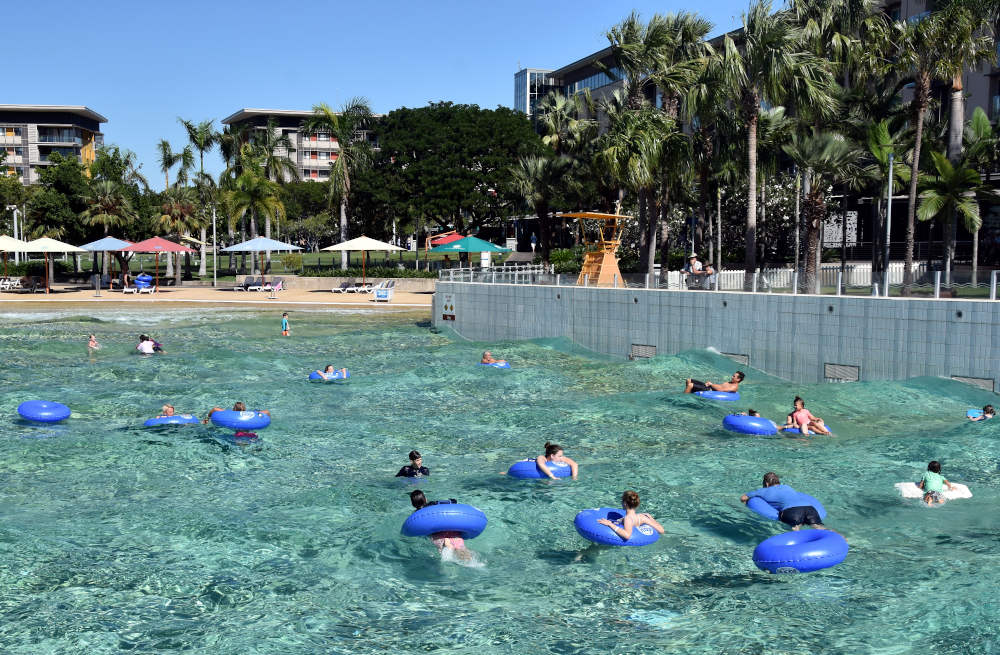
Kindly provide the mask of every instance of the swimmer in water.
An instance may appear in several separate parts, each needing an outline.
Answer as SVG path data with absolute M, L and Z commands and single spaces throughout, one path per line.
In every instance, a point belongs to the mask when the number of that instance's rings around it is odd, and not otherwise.
M 783 430 L 799 431 L 803 434 L 808 435 L 811 430 L 817 434 L 830 435 L 831 433 L 822 419 L 813 415 L 805 408 L 803 399 L 797 396 L 794 398 L 794 411 L 786 417 L 786 424 L 780 428 Z
M 247 411 L 245 403 L 241 402 L 236 402 L 231 410 L 241 412 Z M 213 413 L 220 411 L 225 411 L 220 407 L 213 407 L 208 413 L 203 423 L 208 424 Z M 269 410 L 254 410 L 260 413 L 270 415 Z
M 93 351 L 100 350 L 101 347 L 96 338 L 95 334 L 89 334 L 88 350 Z
M 612 522 L 607 519 L 598 519 L 597 523 L 608 526 L 620 537 L 626 541 L 632 536 L 633 529 L 643 525 L 649 525 L 660 534 L 664 534 L 664 528 L 648 513 L 637 514 L 636 510 L 640 503 L 639 495 L 633 491 L 625 491 L 622 496 L 622 506 L 626 513 L 625 517 L 619 519 L 620 525 L 616 522 Z
M 459 560 L 472 560 L 472 552 L 467 549 L 460 533 L 455 531 L 442 531 L 430 534 L 430 538 L 440 553 L 444 553 L 444 548 L 449 548 Z M 416 511 L 428 506 L 439 504 L 457 503 L 453 498 L 449 501 L 436 501 L 428 502 L 423 491 L 417 490 L 410 493 L 411 504 Z
M 346 368 L 337 369 L 331 364 L 326 366 L 324 370 L 316 370 L 315 372 L 319 375 L 328 380 L 333 378 L 334 374 L 339 371 L 341 374 L 341 379 L 346 379 L 348 372 Z
M 982 408 L 982 414 L 978 416 L 973 417 L 969 416 L 969 420 L 974 421 L 980 421 L 992 419 L 994 417 L 995 413 L 994 407 L 991 405 L 987 405 Z
M 429 476 L 430 472 L 428 468 L 422 465 L 422 456 L 417 450 L 411 450 L 409 456 L 410 464 L 402 467 L 394 477 L 407 477 L 412 478 Z
M 728 382 L 720 383 L 716 384 L 711 382 L 692 379 L 686 379 L 684 393 L 692 393 L 704 391 L 715 391 L 733 393 L 738 392 L 739 384 L 745 379 L 745 375 L 742 371 L 738 371 L 733 374 Z
M 162 406 L 161 413 L 155 418 L 166 418 L 171 417 L 175 415 L 175 409 L 173 405 L 169 404 L 165 404 Z
M 504 364 L 508 363 L 507 360 L 502 360 L 495 359 L 492 355 L 490 351 L 484 351 L 481 360 L 480 364 Z

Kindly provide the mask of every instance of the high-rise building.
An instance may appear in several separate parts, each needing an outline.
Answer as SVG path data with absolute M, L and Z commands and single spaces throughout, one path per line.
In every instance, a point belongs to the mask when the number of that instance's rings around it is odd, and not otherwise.
M 6 154 L 0 173 L 7 175 L 16 175 L 24 185 L 38 183 L 38 169 L 50 165 L 50 156 L 57 153 L 65 157 L 75 157 L 86 166 L 95 160 L 97 149 L 103 145 L 103 135 L 100 130 L 100 124 L 108 122 L 105 117 L 84 106 L 40 105 L 0 105 L 0 147 Z
M 287 137 L 290 143 L 290 149 L 280 148 L 275 154 L 279 156 L 287 156 L 294 164 L 301 180 L 329 181 L 331 163 L 336 161 L 340 149 L 338 141 L 329 133 L 305 133 L 301 131 L 302 122 L 314 115 L 312 111 L 259 109 L 244 108 L 223 119 L 222 124 L 233 126 L 245 125 L 252 129 L 265 130 L 271 122 L 282 135 Z M 373 134 L 368 130 L 360 132 L 360 137 L 370 142 L 375 146 Z

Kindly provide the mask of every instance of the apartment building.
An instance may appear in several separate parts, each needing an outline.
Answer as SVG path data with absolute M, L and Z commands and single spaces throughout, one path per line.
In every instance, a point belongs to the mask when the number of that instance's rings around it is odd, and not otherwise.
M 268 123 L 272 123 L 290 141 L 290 149 L 280 148 L 275 154 L 287 156 L 295 165 L 300 179 L 304 180 L 325 181 L 329 180 L 331 164 L 336 161 L 339 151 L 339 142 L 330 133 L 304 133 L 301 128 L 303 122 L 314 114 L 310 111 L 243 108 L 221 120 L 222 124 L 231 126 L 246 125 L 253 129 L 267 130 Z M 359 136 L 376 146 L 373 133 L 364 130 Z
M 100 130 L 101 124 L 107 122 L 107 118 L 84 106 L 40 105 L 8 105 L 0 105 L 0 147 L 6 154 L 0 173 L 7 175 L 16 175 L 24 185 L 38 183 L 38 170 L 50 164 L 50 155 L 57 153 L 65 157 L 74 157 L 86 165 L 94 161 L 97 149 L 103 145 L 103 135 Z
M 570 95 L 589 89 L 596 100 L 622 87 L 622 81 L 616 81 L 596 67 L 594 62 L 600 62 L 614 71 L 619 78 L 611 47 L 593 53 L 557 69 L 526 68 L 514 74 L 514 108 L 530 116 L 534 115 L 535 106 L 540 99 L 553 90 Z M 973 109 L 980 106 L 992 120 L 1000 119 L 1000 50 L 998 47 L 997 60 L 976 70 L 967 69 L 963 77 L 963 86 L 967 99 L 967 115 L 971 116 Z M 883 4 L 883 11 L 894 20 L 917 21 L 928 15 L 933 8 L 935 0 L 893 0 Z M 944 113 L 948 112 L 947 89 L 945 84 L 937 84 L 933 93 L 940 99 L 939 110 Z M 722 46 L 723 33 L 709 40 L 714 46 Z M 647 91 L 650 100 L 659 100 L 651 95 L 657 93 L 651 86 Z M 739 30 L 731 34 L 738 40 Z

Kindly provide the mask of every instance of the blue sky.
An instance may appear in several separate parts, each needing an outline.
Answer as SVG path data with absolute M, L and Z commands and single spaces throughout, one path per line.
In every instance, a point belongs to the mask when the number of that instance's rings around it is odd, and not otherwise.
M 86 105 L 107 117 L 104 140 L 136 152 L 153 187 L 162 189 L 163 177 L 155 160 L 155 143 L 166 137 L 177 150 L 187 141 L 177 116 L 196 121 L 223 118 L 243 107 L 306 109 L 321 101 L 336 107 L 355 96 L 365 96 L 378 113 L 445 100 L 490 108 L 513 105 L 513 75 L 520 67 L 557 68 L 607 46 L 604 32 L 634 9 L 644 15 L 694 9 L 689 4 L 641 0 L 626 4 L 607 0 L 478 2 L 443 1 L 323 2 L 201 1 L 57 2 L 8 2 L 3 11 L 5 51 L 19 55 L 8 59 L 4 77 L 2 103 Z M 736 27 L 745 4 L 709 0 L 696 8 L 717 26 L 712 34 Z M 221 160 L 214 154 L 205 163 L 213 173 L 221 170 Z

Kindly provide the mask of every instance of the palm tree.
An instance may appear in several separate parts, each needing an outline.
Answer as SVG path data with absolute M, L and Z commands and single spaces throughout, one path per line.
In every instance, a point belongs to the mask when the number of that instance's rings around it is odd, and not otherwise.
M 138 215 L 120 186 L 114 182 L 106 180 L 99 180 L 91 183 L 88 193 L 83 198 L 88 208 L 80 215 L 86 225 L 103 225 L 105 237 L 109 234 L 110 228 L 126 227 L 138 219 Z M 109 270 L 110 253 L 106 252 L 105 256 L 104 271 Z M 94 264 L 96 268 L 96 258 Z
M 158 159 L 161 170 L 165 176 L 165 189 L 170 188 L 169 177 L 169 170 L 179 163 L 185 168 L 193 164 L 193 155 L 190 146 L 186 146 L 181 152 L 174 152 L 171 146 L 167 140 L 161 139 L 157 145 L 158 155 Z
M 890 132 L 890 120 L 884 119 L 869 125 L 865 140 L 866 152 L 864 153 L 866 162 L 861 169 L 860 175 L 866 186 L 875 189 L 873 207 L 875 214 L 873 222 L 875 234 L 873 240 L 873 270 L 882 270 L 884 277 L 884 281 L 888 279 L 888 261 L 884 261 L 884 242 L 881 248 L 874 248 L 875 244 L 884 238 L 888 202 L 889 162 L 890 156 L 894 157 L 900 149 L 898 145 L 902 140 L 902 134 Z M 909 181 L 909 170 L 903 166 L 893 166 L 893 183 L 900 187 Z
M 943 217 L 946 230 L 950 233 L 952 224 L 956 223 L 956 218 L 961 217 L 965 228 L 971 233 L 977 233 L 982 224 L 977 195 L 985 191 L 979 172 L 965 161 L 961 161 L 956 167 L 941 152 L 930 153 L 937 174 L 923 177 L 923 190 L 920 195 L 920 203 L 917 210 L 917 218 L 921 221 L 927 221 L 939 216 Z M 945 261 L 945 286 L 951 286 L 951 253 L 947 253 Z
M 998 160 L 998 137 L 991 123 L 982 109 L 978 107 L 974 110 L 972 118 L 965 127 L 965 140 L 966 160 L 981 172 L 988 172 L 994 170 Z M 978 282 L 978 263 L 979 229 L 973 232 L 972 283 L 975 287 Z
M 693 13 L 687 12 L 679 12 L 655 17 L 660 20 L 668 37 L 657 53 L 654 70 L 651 76 L 662 95 L 662 108 L 669 118 L 676 120 L 680 114 L 681 102 L 705 70 L 714 51 L 705 39 L 713 27 L 711 22 Z
M 280 199 L 281 189 L 279 184 L 264 177 L 259 169 L 248 168 L 236 179 L 231 190 L 227 192 L 231 212 L 229 216 L 231 226 L 249 214 L 252 238 L 257 236 L 257 216 L 267 216 L 274 215 L 284 220 L 285 214 L 285 208 Z
M 722 71 L 724 84 L 736 95 L 747 130 L 748 200 L 746 219 L 745 287 L 750 286 L 756 263 L 757 125 L 762 102 L 777 106 L 783 97 L 790 93 L 807 102 L 811 107 L 829 110 L 835 103 L 831 95 L 832 77 L 828 62 L 804 50 L 802 31 L 792 24 L 785 12 L 772 13 L 770 0 L 757 0 L 743 16 L 743 30 L 741 47 L 730 37 L 726 36 Z
M 860 155 L 859 150 L 839 134 L 827 132 L 821 132 L 803 137 L 793 136 L 791 143 L 782 147 L 785 152 L 810 179 L 810 191 L 805 197 L 803 211 L 807 226 L 807 253 L 804 288 L 813 293 L 820 293 L 818 261 L 820 233 L 826 214 L 826 195 L 828 187 L 835 182 L 846 180 L 854 174 L 854 165 Z
M 567 156 L 549 157 L 531 155 L 523 157 L 511 168 L 510 175 L 511 191 L 521 197 L 536 213 L 539 222 L 540 244 L 539 242 L 542 260 L 548 262 L 551 249 L 551 236 L 552 228 L 549 214 L 552 200 L 556 193 L 563 176 L 569 168 L 571 162 Z
M 371 152 L 367 142 L 360 136 L 360 131 L 367 127 L 372 119 L 372 113 L 368 101 L 363 98 L 354 98 L 343 105 L 340 112 L 335 112 L 324 102 L 313 107 L 314 115 L 304 121 L 302 129 L 305 133 L 327 133 L 338 142 L 339 149 L 331 166 L 330 177 L 330 201 L 338 200 L 340 211 L 340 237 L 343 242 L 348 239 L 348 209 L 350 200 L 352 175 L 358 170 L 367 167 L 371 160 Z M 346 270 L 348 262 L 348 252 L 341 252 L 341 268 Z
M 611 70 L 601 62 L 595 62 L 596 67 L 613 77 L 623 80 L 627 109 L 638 110 L 645 102 L 645 89 L 656 71 L 663 56 L 663 50 L 668 47 L 673 37 L 666 20 L 661 14 L 654 14 L 648 24 L 643 23 L 638 13 L 633 11 L 630 15 L 606 33 L 617 65 L 617 71 Z
M 197 217 L 198 207 L 197 198 L 192 188 L 185 186 L 175 186 L 166 190 L 163 195 L 162 212 L 159 221 L 159 225 L 164 228 L 167 233 L 176 235 L 178 238 L 197 225 Z M 176 266 L 173 270 L 177 286 L 181 284 L 182 276 L 182 270 L 180 260 L 180 253 L 177 253 Z M 172 261 L 168 254 L 168 264 Z
M 214 180 L 205 175 L 203 162 L 204 154 L 212 149 L 218 140 L 219 134 L 213 130 L 214 120 L 204 120 L 197 124 L 190 121 L 178 118 L 188 136 L 189 144 L 198 151 L 199 159 L 199 172 L 195 182 L 195 187 L 199 190 L 198 195 L 200 202 L 200 209 L 203 219 L 205 218 L 206 202 L 209 198 L 207 194 L 203 192 L 206 188 L 206 177 L 214 188 Z M 207 239 L 206 228 L 202 226 L 199 237 L 201 242 L 200 251 L 199 277 L 203 277 L 207 274 L 206 263 L 206 248 L 205 244 Z M 207 224 L 207 220 L 202 220 L 203 225 Z

